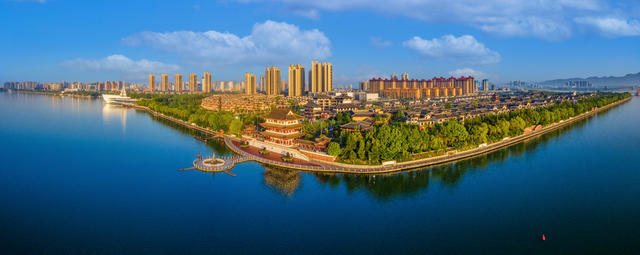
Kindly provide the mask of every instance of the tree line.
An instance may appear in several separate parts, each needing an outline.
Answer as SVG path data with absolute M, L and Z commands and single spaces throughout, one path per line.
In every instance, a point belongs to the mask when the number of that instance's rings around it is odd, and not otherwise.
M 262 120 L 259 113 L 235 113 L 228 111 L 212 111 L 206 110 L 201 107 L 202 99 L 211 95 L 209 94 L 157 95 L 142 94 L 135 94 L 131 97 L 138 98 L 142 98 L 136 104 L 148 107 L 152 110 L 181 120 L 190 122 L 202 127 L 209 128 L 216 131 L 222 130 L 226 133 L 240 135 L 245 125 L 255 125 Z
M 428 128 L 422 129 L 417 125 L 395 122 L 379 125 L 365 132 L 343 132 L 328 145 L 328 154 L 336 156 L 343 162 L 357 164 L 376 164 L 390 160 L 403 161 L 443 154 L 450 150 L 461 150 L 475 148 L 482 144 L 496 142 L 508 137 L 522 135 L 527 127 L 544 126 L 574 117 L 591 110 L 595 107 L 601 107 L 631 96 L 629 93 L 620 94 L 614 93 L 599 93 L 594 96 L 581 99 L 575 102 L 563 101 L 549 106 L 532 109 L 523 109 L 497 114 L 489 114 L 463 120 L 454 119 L 443 123 L 438 123 Z

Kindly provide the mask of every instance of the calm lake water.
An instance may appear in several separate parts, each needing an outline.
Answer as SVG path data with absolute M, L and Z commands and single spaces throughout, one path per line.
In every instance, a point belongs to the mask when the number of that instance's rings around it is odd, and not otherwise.
M 195 138 L 197 134 L 135 110 L 104 105 L 101 100 L 65 98 L 53 96 L 10 93 L 0 93 L 0 254 L 58 253 L 195 254 L 209 253 L 298 254 L 308 253 L 321 254 L 633 254 L 640 254 L 640 102 L 638 98 L 587 120 L 521 144 L 477 158 L 411 172 L 379 176 L 325 175 L 269 168 L 254 162 L 238 164 L 233 170 L 238 176 L 177 170 L 189 166 L 196 154 L 230 154 L 219 142 L 204 143 Z M 548 241 L 540 241 L 544 233 Z

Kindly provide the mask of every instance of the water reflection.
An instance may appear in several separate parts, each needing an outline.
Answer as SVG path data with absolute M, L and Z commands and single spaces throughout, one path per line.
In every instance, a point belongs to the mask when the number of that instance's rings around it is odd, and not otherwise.
M 159 122 L 176 130 L 183 134 L 191 136 L 200 141 L 205 142 L 210 149 L 218 155 L 231 155 L 234 153 L 224 145 L 224 141 L 220 139 L 208 139 L 207 135 L 199 131 L 188 128 L 170 121 L 151 115 L 144 111 L 136 109 L 136 111 L 140 113 L 147 114 L 151 117 L 152 120 Z
M 127 113 L 128 109 L 122 106 L 104 103 L 103 105 L 102 112 L 102 117 L 103 121 L 108 122 L 116 119 L 119 118 L 121 123 L 123 134 L 126 130 L 126 125 Z
M 267 166 L 265 166 L 265 170 L 263 174 L 264 178 L 264 184 L 268 187 L 275 191 L 288 197 L 292 195 L 298 187 L 300 183 L 301 177 L 299 171 Z
M 510 147 L 469 159 L 446 164 L 412 171 L 386 175 L 361 175 L 339 174 L 325 174 L 319 173 L 313 174 L 316 180 L 321 184 L 334 188 L 339 188 L 343 183 L 349 193 L 357 191 L 364 191 L 371 196 L 379 200 L 389 200 L 414 196 L 422 193 L 426 193 L 430 184 L 436 182 L 441 186 L 448 188 L 456 188 L 465 175 L 472 172 L 481 172 L 487 169 L 488 165 L 503 162 L 510 159 L 519 158 L 540 149 L 544 149 L 545 145 L 555 138 L 573 129 L 582 129 L 587 121 L 581 121 L 571 125 L 551 132 L 545 135 L 528 140 Z

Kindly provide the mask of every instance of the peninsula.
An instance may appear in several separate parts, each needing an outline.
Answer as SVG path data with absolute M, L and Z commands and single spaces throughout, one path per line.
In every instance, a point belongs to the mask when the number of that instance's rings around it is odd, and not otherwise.
M 327 116 L 313 114 L 324 101 L 349 100 L 348 91 L 343 94 L 319 96 L 307 98 L 260 97 L 237 94 L 209 95 L 205 94 L 185 95 L 163 95 L 133 94 L 139 101 L 128 106 L 145 110 L 156 116 L 222 139 L 238 156 L 222 160 L 224 164 L 210 165 L 202 163 L 210 159 L 202 158 L 194 160 L 194 167 L 204 171 L 226 171 L 236 163 L 251 160 L 270 165 L 307 171 L 368 174 L 387 173 L 440 164 L 479 155 L 515 144 L 586 118 L 630 99 L 630 93 L 581 93 L 521 92 L 498 93 L 434 100 L 385 100 L 374 102 L 349 102 L 355 108 L 348 111 L 339 111 Z M 231 110 L 215 109 L 216 101 L 218 106 L 232 107 Z M 240 103 L 243 107 L 232 108 Z

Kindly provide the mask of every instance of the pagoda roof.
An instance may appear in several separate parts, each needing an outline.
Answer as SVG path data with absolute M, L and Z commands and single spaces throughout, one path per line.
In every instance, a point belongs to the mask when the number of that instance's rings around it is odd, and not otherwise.
M 282 134 L 266 131 L 262 131 L 260 134 L 264 136 L 272 137 L 276 138 L 285 139 L 291 139 L 298 138 L 304 136 L 304 134 L 297 132 L 298 133 Z
M 302 124 L 299 123 L 295 124 L 288 124 L 290 125 L 282 124 L 272 123 L 262 122 L 264 123 L 259 123 L 261 127 L 270 128 L 289 129 L 297 129 L 302 128 Z
M 278 108 L 273 110 L 269 113 L 263 116 L 265 119 L 286 120 L 298 120 L 303 118 L 303 117 L 293 112 L 291 109 L 287 108 Z
M 357 122 L 352 122 L 345 124 L 341 126 L 342 129 L 359 130 L 364 131 L 372 128 L 372 120 L 365 120 Z

